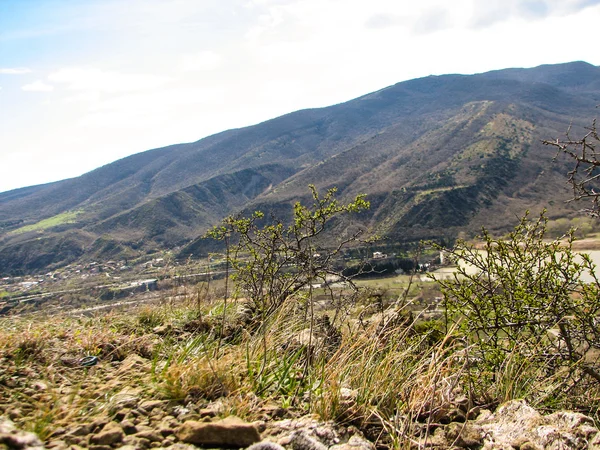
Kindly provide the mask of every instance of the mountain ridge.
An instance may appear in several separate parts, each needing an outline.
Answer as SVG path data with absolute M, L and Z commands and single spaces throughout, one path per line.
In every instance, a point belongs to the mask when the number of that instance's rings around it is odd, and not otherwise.
M 561 204 L 570 195 L 564 184 L 565 167 L 552 162 L 553 153 L 543 149 L 540 140 L 562 135 L 572 123 L 576 130 L 590 123 L 600 92 L 600 68 L 581 61 L 526 69 L 507 69 L 472 75 L 440 75 L 405 81 L 333 106 L 298 111 L 248 127 L 222 132 L 189 144 L 177 144 L 132 155 L 72 179 L 0 193 L 0 273 L 33 270 L 69 263 L 81 257 L 103 258 L 102 243 L 110 243 L 132 257 L 156 249 L 195 245 L 193 239 L 228 213 L 258 209 L 281 210 L 293 202 L 307 197 L 306 184 L 314 184 L 322 190 L 336 185 L 342 198 L 366 192 L 373 206 L 363 225 L 394 240 L 456 235 L 460 229 L 470 230 L 487 223 L 486 216 L 493 215 L 492 228 L 507 228 L 520 208 L 555 204 L 556 215 L 573 214 L 575 209 Z M 68 212 L 76 212 L 76 220 L 43 229 L 34 228 L 44 219 L 58 220 Z M 40 241 L 50 242 L 49 262 L 29 264 L 44 245 Z M 506 206 L 504 214 L 498 207 L 499 203 Z

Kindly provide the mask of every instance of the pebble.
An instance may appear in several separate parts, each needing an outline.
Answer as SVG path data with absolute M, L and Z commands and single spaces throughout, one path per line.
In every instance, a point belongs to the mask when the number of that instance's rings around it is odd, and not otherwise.
M 121 442 L 125 436 L 124 432 L 120 425 L 115 422 L 110 422 L 105 425 L 101 432 L 91 435 L 89 440 L 90 444 L 101 446 L 110 446 L 117 443 Z
M 230 416 L 222 420 L 213 422 L 187 421 L 177 429 L 176 435 L 181 441 L 208 447 L 247 447 L 255 443 L 260 441 L 260 436 L 258 431 L 254 425 L 246 422 L 234 416 Z

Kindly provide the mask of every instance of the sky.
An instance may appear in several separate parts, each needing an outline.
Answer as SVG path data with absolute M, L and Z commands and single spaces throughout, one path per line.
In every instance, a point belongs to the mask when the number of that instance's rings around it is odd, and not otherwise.
M 192 142 L 221 131 L 251 125 L 300 109 L 336 104 L 408 79 L 451 73 L 470 74 L 511 67 L 528 67 L 581 60 L 600 66 L 597 46 L 600 0 L 159 0 L 0 0 L 0 192 L 74 177 L 134 153 L 182 142 Z

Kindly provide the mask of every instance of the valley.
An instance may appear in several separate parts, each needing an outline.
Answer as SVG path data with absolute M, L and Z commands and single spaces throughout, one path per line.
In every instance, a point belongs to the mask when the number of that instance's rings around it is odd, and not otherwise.
M 448 75 L 409 80 L 334 106 L 297 111 L 251 127 L 226 131 L 193 143 L 173 145 L 133 155 L 73 179 L 0 193 L 0 274 L 43 273 L 70 264 L 138 258 L 161 251 L 175 250 L 176 258 L 201 257 L 214 250 L 200 236 L 228 215 L 260 210 L 286 220 L 294 202 L 308 200 L 307 185 L 314 184 L 322 191 L 336 185 L 342 200 L 366 193 L 372 206 L 359 217 L 359 223 L 372 234 L 408 245 L 423 239 L 453 240 L 461 233 L 472 238 L 483 225 L 498 233 L 506 232 L 526 209 L 537 211 L 546 207 L 551 220 L 577 218 L 577 205 L 565 203 L 571 197 L 565 178 L 570 163 L 541 142 L 563 136 L 569 127 L 575 135 L 589 125 L 600 97 L 598 67 L 579 62 L 525 69 L 509 69 L 474 75 Z M 349 223 L 336 223 L 330 233 L 341 233 Z

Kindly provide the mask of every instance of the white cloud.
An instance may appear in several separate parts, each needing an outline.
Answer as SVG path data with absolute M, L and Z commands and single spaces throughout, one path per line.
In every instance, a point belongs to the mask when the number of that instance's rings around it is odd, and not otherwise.
M 442 8 L 437 8 L 428 11 L 421 16 L 414 24 L 412 27 L 412 31 L 417 34 L 424 34 L 433 33 L 451 27 L 451 25 L 448 12 Z
M 16 67 L 14 68 L 0 68 L 0 74 L 7 75 L 17 75 L 31 73 L 32 71 L 31 69 L 23 67 Z
M 89 91 L 96 91 L 108 93 L 113 93 L 138 91 L 157 88 L 167 83 L 172 80 L 171 78 L 157 75 L 147 74 L 121 73 L 112 71 L 105 71 L 95 68 L 72 67 L 61 69 L 47 76 L 49 80 L 58 83 L 64 83 L 68 89 L 72 90 Z
M 410 78 L 447 73 L 473 73 L 508 67 L 525 67 L 583 59 L 595 64 L 600 62 L 590 43 L 595 42 L 600 0 L 453 0 L 451 7 L 445 0 L 420 0 L 416 2 L 392 0 L 282 0 L 108 0 L 70 3 L 60 0 L 65 6 L 50 18 L 45 14 L 42 23 L 50 21 L 56 32 L 23 40 L 24 51 L 18 52 L 18 40 L 10 41 L 18 58 L 4 61 L 0 73 L 8 75 L 46 70 L 32 86 L 56 86 L 49 103 L 47 95 L 12 95 L 14 90 L 37 78 L 2 77 L 2 101 L 11 106 L 0 110 L 4 127 L 0 137 L 0 147 L 34 152 L 42 148 L 55 159 L 59 155 L 80 155 L 86 170 L 134 152 L 161 145 L 194 140 L 225 129 L 251 124 L 302 108 L 324 106 L 344 101 Z M 39 182 L 48 171 L 47 163 L 40 165 Z M 39 24 L 26 23 L 20 27 L 38 30 Z M 22 162 L 31 172 L 33 162 Z
M 406 18 L 400 15 L 390 14 L 378 13 L 369 17 L 365 22 L 365 27 L 371 29 L 380 29 L 398 26 L 406 24 Z
M 579 13 L 586 9 L 600 4 L 600 0 L 487 0 L 473 3 L 473 12 L 471 20 L 471 25 L 476 28 L 484 28 L 494 24 L 512 19 L 521 19 L 529 21 L 536 20 L 541 20 L 550 17 L 562 17 Z
M 37 92 L 50 92 L 54 90 L 54 86 L 48 84 L 40 80 L 37 80 L 32 83 L 27 84 L 21 87 L 23 88 L 20 88 L 24 91 Z
M 212 51 L 202 51 L 195 54 L 187 54 L 182 57 L 181 66 L 182 70 L 191 72 L 198 71 L 209 71 L 214 70 L 220 67 L 223 61 L 220 55 Z

